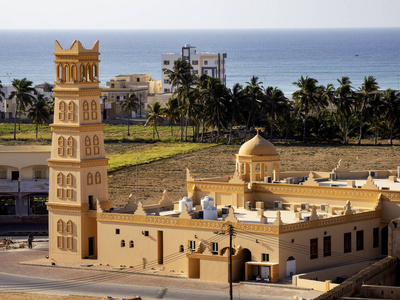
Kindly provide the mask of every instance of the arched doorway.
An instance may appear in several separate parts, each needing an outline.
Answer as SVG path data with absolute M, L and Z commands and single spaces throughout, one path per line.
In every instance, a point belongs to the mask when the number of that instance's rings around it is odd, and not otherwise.
M 386 226 L 382 228 L 381 233 L 381 254 L 384 255 L 388 255 L 388 226 Z
M 287 260 L 287 269 L 286 276 L 291 276 L 295 274 L 296 274 L 296 261 L 294 257 L 292 256 L 290 256 Z
M 248 249 L 246 248 L 241 250 L 241 261 L 239 273 L 237 277 L 238 280 L 245 280 L 245 263 L 252 260 L 251 258 L 252 256 L 251 251 Z

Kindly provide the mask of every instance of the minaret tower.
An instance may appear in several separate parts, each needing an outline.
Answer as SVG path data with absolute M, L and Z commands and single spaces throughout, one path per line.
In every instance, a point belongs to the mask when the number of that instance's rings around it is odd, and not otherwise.
M 107 209 L 109 205 L 108 198 L 107 167 L 108 161 L 105 156 L 103 132 L 105 127 L 101 122 L 100 99 L 101 91 L 98 78 L 99 66 L 99 44 L 97 40 L 90 49 L 85 49 L 79 41 L 74 41 L 69 49 L 64 49 L 55 40 L 55 69 L 56 79 L 53 94 L 55 98 L 54 109 L 54 122 L 51 126 L 52 130 L 52 144 L 51 157 L 48 162 L 50 176 L 48 209 L 49 213 L 49 250 L 50 258 L 56 261 L 62 256 L 63 261 L 78 262 L 85 258 L 97 258 L 97 209 Z

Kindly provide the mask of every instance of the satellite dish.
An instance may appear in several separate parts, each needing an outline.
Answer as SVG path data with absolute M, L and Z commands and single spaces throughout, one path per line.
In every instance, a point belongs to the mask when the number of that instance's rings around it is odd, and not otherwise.
M 71 82 L 74 83 L 75 82 L 74 78 L 71 78 Z
M 84 77 L 82 78 L 85 83 L 86 81 L 86 77 Z
M 95 75 L 94 80 L 95 81 L 99 80 L 98 79 Z
M 58 80 L 56 81 L 61 82 L 61 78 L 60 77 L 56 79 Z

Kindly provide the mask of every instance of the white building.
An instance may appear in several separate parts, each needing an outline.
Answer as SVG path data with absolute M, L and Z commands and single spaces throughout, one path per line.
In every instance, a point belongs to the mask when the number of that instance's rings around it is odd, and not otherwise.
M 162 69 L 168 69 L 172 70 L 174 66 L 175 61 L 180 58 L 185 60 L 189 62 L 193 68 L 192 73 L 196 75 L 200 76 L 204 74 L 215 78 L 219 78 L 224 85 L 226 84 L 225 60 L 227 57 L 227 53 L 208 53 L 210 52 L 200 53 L 196 52 L 196 47 L 189 44 L 185 44 L 182 48 L 182 53 L 167 53 L 161 55 L 162 83 L 162 92 L 165 93 L 173 92 L 172 88 L 167 75 Z

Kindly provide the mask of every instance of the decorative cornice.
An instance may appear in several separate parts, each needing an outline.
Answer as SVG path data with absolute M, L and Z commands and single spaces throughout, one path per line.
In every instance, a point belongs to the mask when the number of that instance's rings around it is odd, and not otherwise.
M 240 155 L 236 154 L 236 160 L 237 160 L 244 163 L 259 162 L 276 162 L 280 161 L 280 156 L 279 154 L 267 156 L 256 156 L 244 155 Z
M 198 253 L 188 253 L 186 256 L 189 258 L 199 259 L 203 260 L 222 261 L 228 262 L 229 260 L 229 256 L 214 255 L 210 255 Z M 240 257 L 236 255 L 232 255 L 232 260 L 238 260 L 242 257 Z
M 95 159 L 82 161 L 76 161 L 66 160 L 54 159 L 53 158 L 46 160 L 48 161 L 48 165 L 49 167 L 58 168 L 72 168 L 77 169 L 95 167 L 104 166 L 108 166 L 108 158 Z
M 62 63 L 67 61 L 70 62 L 76 62 L 76 63 L 89 61 L 92 62 L 101 62 L 98 58 L 100 54 L 101 53 L 96 54 L 92 53 L 79 53 L 79 56 L 75 53 L 70 53 L 56 54 L 55 52 L 55 58 L 52 62 L 58 63 Z
M 50 125 L 52 133 L 53 132 L 59 132 L 63 133 L 68 132 L 72 132 L 76 133 L 83 132 L 89 132 L 104 131 L 105 124 L 103 123 L 100 123 L 96 124 L 83 124 L 77 125 L 57 124 L 52 124 Z
M 220 183 L 207 182 L 197 181 L 187 181 L 187 188 L 188 192 L 193 190 L 193 186 L 195 186 L 195 191 L 208 191 L 223 192 L 227 192 L 244 193 L 246 189 L 245 184 Z
M 50 202 L 46 203 L 48 212 L 49 211 L 66 212 L 72 212 L 79 213 L 89 211 L 89 204 L 81 205 L 64 204 L 60 203 L 48 203 Z
M 100 88 L 82 89 L 73 89 L 66 91 L 65 89 L 59 88 L 54 88 L 53 91 L 53 96 L 56 97 L 70 97 L 68 98 L 74 97 L 78 98 L 79 97 L 92 96 L 97 97 L 101 96 L 101 90 Z M 80 81 L 79 85 L 83 84 L 87 84 L 85 83 L 81 83 Z M 95 82 L 89 82 L 88 83 L 92 84 Z

